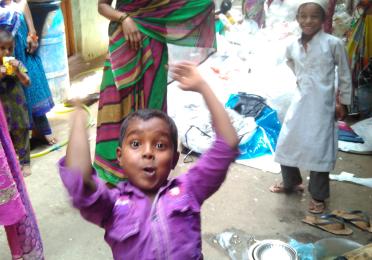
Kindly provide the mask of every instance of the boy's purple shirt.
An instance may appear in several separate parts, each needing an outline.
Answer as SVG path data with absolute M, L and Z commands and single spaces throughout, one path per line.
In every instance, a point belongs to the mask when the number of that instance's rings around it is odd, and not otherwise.
M 83 180 L 80 173 L 75 170 L 66 168 L 64 157 L 60 160 L 59 167 L 62 180 L 72 198 L 73 205 L 80 210 L 82 216 L 89 221 L 101 226 L 106 230 L 105 239 L 112 249 L 114 259 L 202 259 L 201 240 L 200 208 L 203 201 L 216 192 L 224 180 L 229 166 L 238 154 L 237 150 L 230 148 L 223 139 L 217 138 L 212 146 L 197 162 L 188 172 L 170 181 L 161 188 L 152 202 L 138 189 L 128 182 L 119 183 L 117 188 L 109 189 L 95 174 L 93 178 L 97 186 L 97 192 L 90 194 L 84 191 Z

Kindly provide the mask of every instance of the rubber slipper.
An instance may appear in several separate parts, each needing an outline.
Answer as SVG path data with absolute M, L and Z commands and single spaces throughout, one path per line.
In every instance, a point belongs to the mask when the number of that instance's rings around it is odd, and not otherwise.
M 362 230 L 365 231 L 372 233 L 372 224 L 368 215 L 364 212 L 360 210 L 353 210 L 349 211 L 345 210 L 335 210 L 330 214 L 333 214 L 341 218 L 357 227 Z
M 292 188 L 285 188 L 283 184 L 284 183 L 277 183 L 273 185 L 268 189 L 272 192 L 275 193 L 283 193 L 300 192 L 304 192 L 305 188 L 303 184 L 299 184 Z
M 325 202 L 317 201 L 316 201 L 312 199 L 309 203 L 309 206 L 308 211 L 313 214 L 320 214 L 324 212 L 326 205 L 325 207 Z
M 316 227 L 333 234 L 338 235 L 351 235 L 353 232 L 350 228 L 346 227 L 345 224 L 342 219 L 340 219 L 335 215 L 330 214 L 326 215 L 323 215 L 319 217 L 315 216 L 305 216 L 305 218 L 301 221 L 312 226 Z

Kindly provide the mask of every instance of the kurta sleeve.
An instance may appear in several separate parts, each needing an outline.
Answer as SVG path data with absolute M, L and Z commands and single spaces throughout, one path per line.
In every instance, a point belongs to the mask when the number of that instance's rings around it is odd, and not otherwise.
M 285 54 L 286 60 L 286 62 L 288 66 L 292 71 L 294 74 L 295 72 L 294 63 L 291 53 L 292 48 L 292 44 L 288 45 L 290 46 L 287 46 Z
M 187 189 L 198 202 L 201 205 L 203 201 L 216 192 L 223 182 L 226 176 L 229 166 L 235 159 L 238 154 L 238 150 L 230 147 L 223 139 L 218 137 L 208 151 L 204 153 L 192 168 L 184 175 L 180 178 L 182 182 L 186 184 Z
M 337 65 L 338 85 L 340 103 L 344 105 L 349 105 L 351 104 L 352 92 L 352 85 L 351 74 L 347 56 L 345 47 L 342 41 L 338 40 L 336 44 L 334 52 L 335 64 Z
M 94 174 L 93 179 L 96 185 L 97 189 L 95 192 L 90 192 L 84 187 L 82 174 L 76 170 L 65 167 L 65 158 L 62 158 L 58 163 L 61 179 L 69 194 L 72 201 L 73 206 L 78 209 L 83 217 L 87 220 L 99 226 L 103 227 L 106 221 L 110 217 L 117 197 L 119 193 L 116 189 L 108 189 L 104 183 Z

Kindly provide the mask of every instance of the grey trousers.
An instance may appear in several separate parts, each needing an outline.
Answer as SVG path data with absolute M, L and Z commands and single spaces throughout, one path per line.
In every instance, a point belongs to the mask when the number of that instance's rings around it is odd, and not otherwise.
M 319 201 L 323 201 L 329 197 L 330 190 L 329 179 L 329 172 L 322 172 L 310 171 L 310 179 L 308 187 L 308 191 L 309 191 L 313 199 Z M 292 167 L 281 165 L 281 169 L 283 181 L 284 188 L 287 190 L 293 190 L 294 187 L 302 183 L 302 179 L 300 171 L 297 167 Z

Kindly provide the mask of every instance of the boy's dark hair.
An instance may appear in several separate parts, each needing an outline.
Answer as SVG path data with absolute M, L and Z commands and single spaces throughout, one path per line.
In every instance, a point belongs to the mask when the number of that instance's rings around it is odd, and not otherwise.
M 300 9 L 309 4 L 314 4 L 318 6 L 318 7 L 321 11 L 322 21 L 324 22 L 326 18 L 326 13 L 322 6 L 314 2 L 307 2 L 302 4 L 298 7 L 296 16 L 298 16 L 300 11 Z
M 175 123 L 172 118 L 171 118 L 165 113 L 159 110 L 149 109 L 142 109 L 134 112 L 130 114 L 126 117 L 121 125 L 120 132 L 119 141 L 119 145 L 121 145 L 124 139 L 125 134 L 129 124 L 133 119 L 140 119 L 144 121 L 146 121 L 153 118 L 157 118 L 161 119 L 168 124 L 170 131 L 171 135 L 171 139 L 173 143 L 174 148 L 173 146 L 175 152 L 177 152 L 178 144 L 178 131 Z
M 13 36 L 12 36 L 11 32 L 8 31 L 3 29 L 3 28 L 0 27 L 0 42 L 11 41 L 13 41 Z

